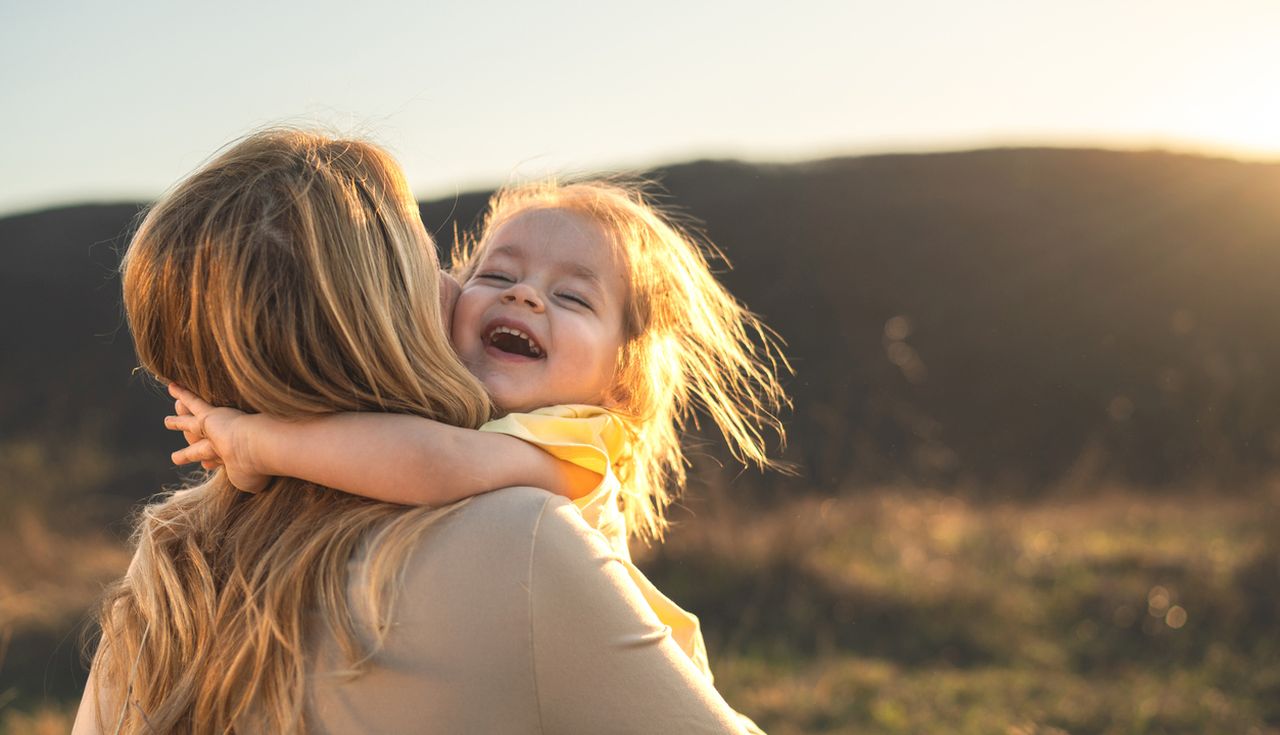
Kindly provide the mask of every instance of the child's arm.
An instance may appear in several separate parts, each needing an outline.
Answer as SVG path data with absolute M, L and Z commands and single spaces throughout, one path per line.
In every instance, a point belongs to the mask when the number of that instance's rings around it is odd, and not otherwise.
M 225 465 L 232 485 L 253 493 L 265 487 L 270 476 L 289 476 L 383 501 L 415 505 L 443 505 L 462 498 L 508 486 L 521 485 L 540 487 L 571 498 L 581 497 L 599 483 L 599 475 L 557 458 L 530 444 L 506 435 L 461 428 L 404 414 L 342 413 L 291 422 L 263 414 L 246 414 L 234 409 L 214 407 L 175 384 L 169 391 L 190 414 L 166 417 L 166 427 L 184 432 L 191 446 L 172 454 L 175 465 L 199 461 L 207 467 Z

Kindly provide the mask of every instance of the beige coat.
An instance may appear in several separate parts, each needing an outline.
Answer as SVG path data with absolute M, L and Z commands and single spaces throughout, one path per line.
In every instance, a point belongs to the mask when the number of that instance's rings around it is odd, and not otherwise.
M 409 560 L 403 588 L 394 610 L 392 630 L 364 675 L 345 681 L 324 672 L 340 665 L 332 639 L 316 640 L 318 665 L 309 686 L 308 723 L 316 733 L 740 733 L 745 726 L 668 635 L 602 536 L 588 526 L 569 501 L 534 488 L 508 488 L 475 498 L 427 529 Z M 367 588 L 365 558 L 359 554 L 351 560 L 349 591 L 358 620 Z M 74 733 L 94 733 L 92 684 L 86 692 Z

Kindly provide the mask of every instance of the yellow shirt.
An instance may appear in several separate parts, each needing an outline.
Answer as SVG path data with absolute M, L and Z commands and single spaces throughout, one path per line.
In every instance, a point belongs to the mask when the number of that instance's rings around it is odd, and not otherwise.
M 601 482 L 588 494 L 574 502 L 586 522 L 602 534 L 659 620 L 671 629 L 671 637 L 710 682 L 712 678 L 698 619 L 678 606 L 657 589 L 632 562 L 627 544 L 627 528 L 618 501 L 621 486 L 612 468 L 626 447 L 626 435 L 620 418 L 602 407 L 588 405 L 560 405 L 535 410 L 530 413 L 514 413 L 482 425 L 479 430 L 507 434 L 538 446 L 559 459 L 567 461 L 601 475 Z

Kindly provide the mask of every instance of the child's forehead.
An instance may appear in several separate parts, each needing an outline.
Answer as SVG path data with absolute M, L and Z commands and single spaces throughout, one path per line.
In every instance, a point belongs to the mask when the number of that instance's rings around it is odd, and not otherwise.
M 526 261 L 560 261 L 571 270 L 596 270 L 609 267 L 618 268 L 623 266 L 613 239 L 605 227 L 588 214 L 565 208 L 540 208 L 520 212 L 505 219 L 493 229 L 483 246 L 480 254 L 483 259 L 508 258 Z
M 522 209 L 507 215 L 501 219 L 491 233 L 491 237 L 496 240 L 512 237 L 532 238 L 547 237 L 563 238 L 568 233 L 583 239 L 608 240 L 608 234 L 602 222 L 590 213 L 569 207 L 561 206 L 539 206 Z

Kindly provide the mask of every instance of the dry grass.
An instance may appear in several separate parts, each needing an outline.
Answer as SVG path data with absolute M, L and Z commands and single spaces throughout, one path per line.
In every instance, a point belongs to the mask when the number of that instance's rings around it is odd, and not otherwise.
M 9 513 L 0 520 L 0 638 L 0 732 L 10 735 L 69 732 L 74 713 L 74 695 L 79 692 L 79 633 L 88 611 L 94 606 L 105 584 L 123 574 L 130 558 L 123 544 L 99 531 L 65 531 L 66 523 L 50 521 L 59 506 L 48 501 L 10 504 Z M 11 463 L 4 467 L 11 481 L 15 465 Z
M 54 531 L 33 510 L 19 510 L 0 537 L 0 557 L 6 560 L 0 568 L 0 629 L 19 630 L 45 629 L 56 630 L 79 618 L 98 597 L 104 584 L 122 575 L 128 564 L 129 557 L 123 545 L 102 535 L 89 533 L 70 534 Z
M 43 706 L 30 712 L 16 711 L 12 710 L 4 712 L 0 719 L 0 731 L 8 735 L 64 735 L 70 731 L 74 720 L 75 710 L 74 706 L 70 704 L 64 707 Z
M 1161 498 L 1120 491 L 1083 500 L 1028 503 L 972 503 L 951 495 L 891 489 L 845 497 L 799 501 L 764 516 L 721 508 L 681 527 L 666 546 L 648 553 L 643 563 L 659 586 L 702 618 L 722 694 L 771 732 L 948 733 L 1279 733 L 1280 725 L 1280 546 L 1273 536 L 1280 509 L 1275 493 L 1231 500 L 1190 496 Z
M 1280 539 L 1280 495 L 1264 492 L 1228 500 L 1205 496 L 1154 497 L 1121 490 L 1085 499 L 1020 503 L 971 502 L 959 497 L 915 490 L 886 489 L 834 498 L 796 500 L 763 514 L 712 501 L 678 527 L 666 545 L 637 555 L 655 583 L 702 619 L 721 690 L 729 701 L 773 733 L 998 733 L 1003 735 L 1173 733 L 1280 733 Z M 16 638 L 42 631 L 52 640 L 67 638 L 106 581 L 122 573 L 128 561 L 121 544 L 102 535 L 60 533 L 31 509 L 11 516 L 0 542 L 0 621 Z M 73 700 L 42 697 L 28 686 L 37 673 L 0 668 L 0 733 L 66 732 Z

